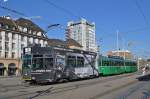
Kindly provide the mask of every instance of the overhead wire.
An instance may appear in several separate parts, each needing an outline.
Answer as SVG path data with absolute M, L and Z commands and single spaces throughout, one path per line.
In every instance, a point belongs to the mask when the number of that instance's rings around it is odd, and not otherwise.
M 3 7 L 0 3 L 0 8 L 8 11 L 22 16 L 26 17 L 28 16 L 23 13 L 17 11 L 4 6 Z
M 143 18 L 147 26 L 148 25 L 149 26 L 150 25 L 144 13 L 142 8 L 139 3 L 138 0 L 135 0 L 135 3 L 137 7 Z
M 49 0 L 43 0 L 45 1 L 51 6 L 52 6 L 56 8 L 61 11 L 62 11 L 67 14 L 76 18 L 80 19 L 80 17 L 72 12 L 60 6 L 59 6 L 53 2 Z

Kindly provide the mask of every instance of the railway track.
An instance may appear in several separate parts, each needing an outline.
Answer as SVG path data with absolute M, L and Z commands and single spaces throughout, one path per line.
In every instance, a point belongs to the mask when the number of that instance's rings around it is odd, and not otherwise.
M 111 81 L 116 80 L 121 78 L 119 77 L 128 77 L 132 75 L 133 75 L 135 74 L 130 74 L 128 75 L 118 75 L 111 78 L 108 78 L 101 80 L 98 79 L 98 80 L 85 83 L 82 83 L 68 86 L 59 88 L 51 88 L 51 87 L 45 90 L 39 91 L 37 95 L 35 96 L 40 96 L 38 94 L 42 95 L 42 93 L 46 93 L 55 94 L 62 92 L 65 92 L 73 90 L 80 88 L 86 87 L 98 84 L 103 83 L 107 81 Z M 34 98 L 30 98 L 28 99 L 32 99 Z
M 111 81 L 119 79 L 125 77 L 131 76 L 135 74 L 136 73 L 132 73 L 130 74 L 116 75 L 117 76 L 107 77 L 101 77 L 97 79 L 91 80 L 86 80 L 79 82 L 81 81 L 77 82 L 79 81 L 75 82 L 69 82 L 67 85 L 67 86 L 58 87 L 59 85 L 63 85 L 61 84 L 55 85 L 49 86 L 51 87 L 47 86 L 46 89 L 40 90 L 36 90 L 32 92 L 29 92 L 25 90 L 31 88 L 35 88 L 38 86 L 33 86 L 29 87 L 31 86 L 24 88 L 24 87 L 20 90 L 19 88 L 18 90 L 19 92 L 23 92 L 16 95 L 14 95 L 2 97 L 0 99 L 7 99 L 19 97 L 27 97 L 29 98 L 25 98 L 27 99 L 33 99 L 39 96 L 49 95 L 51 94 L 55 94 L 63 92 L 65 92 L 73 90 L 80 88 L 86 87 L 98 84 L 103 83 L 107 81 Z M 72 83 L 73 83 L 72 85 L 68 85 Z M 65 86 L 66 84 L 66 83 L 64 84 Z M 31 97 L 28 96 L 33 96 Z M 50 88 L 47 88 L 48 87 Z
M 10 85 L 4 85 L 0 84 L 0 92 L 6 92 L 16 90 L 25 89 L 38 87 L 36 86 L 30 86 L 32 85 L 21 83 L 23 84 Z

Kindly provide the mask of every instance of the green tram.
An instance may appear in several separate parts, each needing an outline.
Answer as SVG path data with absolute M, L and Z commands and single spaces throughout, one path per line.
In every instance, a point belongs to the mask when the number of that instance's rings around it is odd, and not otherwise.
M 32 55 L 28 54 L 30 55 L 23 55 L 22 60 L 23 61 L 22 68 L 22 76 L 23 74 L 22 79 L 26 81 L 30 81 L 31 80 L 31 76 L 32 64 Z
M 101 75 L 112 75 L 126 73 L 136 72 L 137 70 L 137 62 L 134 60 L 123 59 L 122 57 L 112 56 L 107 56 L 109 57 L 104 56 L 100 56 L 98 63 L 98 70 Z

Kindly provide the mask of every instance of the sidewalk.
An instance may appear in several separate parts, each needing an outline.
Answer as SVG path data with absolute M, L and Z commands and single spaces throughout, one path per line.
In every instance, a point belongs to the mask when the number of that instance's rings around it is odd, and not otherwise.
M 22 82 L 21 76 L 9 76 L 5 77 L 0 77 L 0 85 L 3 86 L 9 86 L 20 85 Z
M 14 75 L 12 76 L 0 76 L 0 80 L 4 78 L 17 78 L 22 76 L 20 75 L 18 76 Z

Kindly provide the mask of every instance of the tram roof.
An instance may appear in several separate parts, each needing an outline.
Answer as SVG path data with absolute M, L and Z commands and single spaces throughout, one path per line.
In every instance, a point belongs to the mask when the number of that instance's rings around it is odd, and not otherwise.
M 117 58 L 110 57 L 106 56 L 101 56 L 103 60 L 106 60 L 111 61 L 109 60 L 115 61 L 119 61 L 132 62 L 136 62 L 136 60 L 129 59 Z
M 33 46 L 29 47 L 25 47 L 27 48 L 31 48 L 31 54 L 47 54 L 52 53 L 56 51 L 64 52 L 77 53 L 84 54 L 95 55 L 98 53 L 94 52 L 86 51 L 77 49 L 73 49 L 58 47 L 44 47 L 36 46 Z

